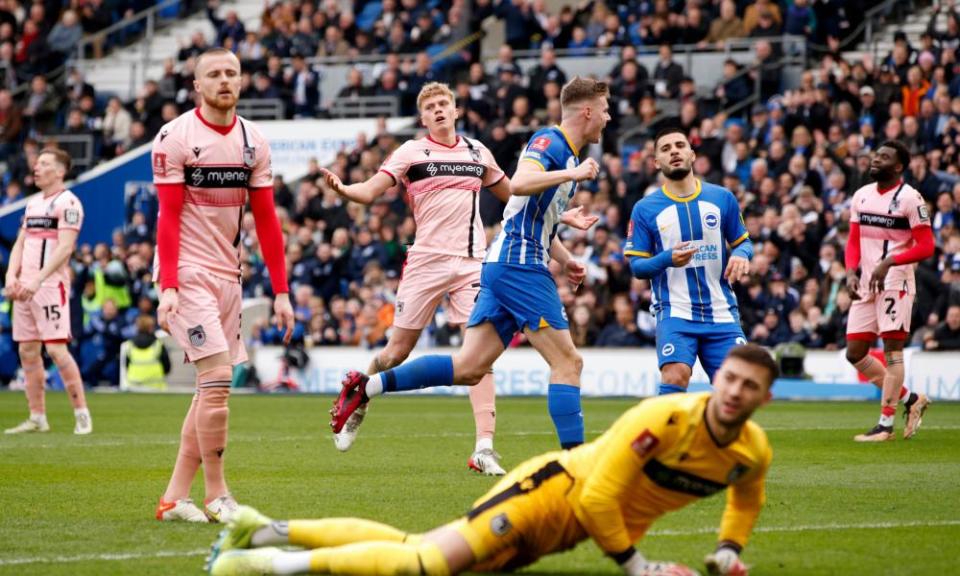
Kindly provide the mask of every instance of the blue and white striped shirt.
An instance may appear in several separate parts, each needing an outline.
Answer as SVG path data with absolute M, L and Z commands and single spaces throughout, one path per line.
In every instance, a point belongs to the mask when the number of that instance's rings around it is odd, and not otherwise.
M 566 210 L 577 189 L 576 182 L 571 180 L 533 195 L 511 197 L 505 208 L 501 230 L 487 251 L 485 262 L 538 266 L 546 267 L 549 261 L 549 250 L 558 228 L 561 214 Z M 575 168 L 579 163 L 578 152 L 559 126 L 537 130 L 521 153 L 520 161 L 533 162 L 545 171 Z
M 685 198 L 676 197 L 663 187 L 638 201 L 633 208 L 624 255 L 650 259 L 686 241 L 699 250 L 687 265 L 679 268 L 670 266 L 652 277 L 653 303 L 658 319 L 675 318 L 707 323 L 739 323 L 738 307 L 735 295 L 724 275 L 731 248 L 743 245 L 747 254 L 751 253 L 749 239 L 735 196 L 727 189 L 697 180 L 697 193 Z

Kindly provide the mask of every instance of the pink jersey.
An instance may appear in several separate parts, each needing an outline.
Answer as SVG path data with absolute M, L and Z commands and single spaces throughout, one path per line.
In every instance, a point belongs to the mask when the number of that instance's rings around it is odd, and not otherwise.
M 877 264 L 886 257 L 903 252 L 913 246 L 912 229 L 918 226 L 930 226 L 930 221 L 926 205 L 920 193 L 908 184 L 899 184 L 894 188 L 881 193 L 874 182 L 859 189 L 854 195 L 851 205 L 851 223 L 860 223 L 860 244 L 861 294 L 869 294 L 869 280 Z M 884 284 L 886 290 L 904 291 L 915 294 L 914 264 L 890 267 Z
M 194 265 L 223 278 L 239 279 L 239 266 L 240 223 L 249 188 L 273 187 L 269 144 L 254 124 L 237 116 L 232 127 L 221 127 L 210 124 L 200 116 L 199 108 L 180 116 L 163 127 L 153 143 L 152 161 L 155 184 L 184 184 L 184 204 L 181 219 L 179 266 Z M 154 277 L 159 279 L 159 260 L 155 259 Z
M 380 169 L 405 186 L 417 228 L 415 244 L 410 251 L 476 258 L 483 258 L 486 246 L 485 234 L 479 213 L 479 190 L 494 185 L 503 178 L 504 174 L 487 148 L 477 141 L 459 137 L 453 147 L 441 144 L 428 137 L 421 139 L 407 141 L 391 154 Z
M 58 245 L 58 235 L 60 230 L 80 230 L 84 215 L 82 206 L 78 198 L 70 190 L 63 190 L 48 197 L 41 193 L 29 197 L 22 224 L 24 239 L 20 272 L 19 276 L 21 283 L 28 283 L 37 276 Z M 43 281 L 43 286 L 70 286 L 69 259 Z

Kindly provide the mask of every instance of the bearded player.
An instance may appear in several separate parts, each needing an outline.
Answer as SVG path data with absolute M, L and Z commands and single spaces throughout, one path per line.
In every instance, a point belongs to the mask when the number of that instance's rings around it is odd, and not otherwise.
M 155 512 L 158 520 L 205 521 L 227 521 L 238 507 L 228 488 L 224 474 L 224 456 L 227 445 L 228 403 L 233 366 L 248 359 L 240 334 L 242 296 L 240 282 L 240 223 L 248 197 L 255 220 L 257 234 L 275 297 L 274 310 L 278 326 L 286 328 L 285 342 L 289 341 L 294 324 L 285 271 L 284 244 L 274 206 L 269 144 L 254 124 L 236 115 L 241 73 L 239 59 L 226 49 L 211 49 L 197 58 L 194 85 L 202 99 L 199 107 L 184 114 L 163 127 L 153 143 L 152 165 L 160 203 L 155 274 L 162 290 L 158 313 L 159 324 L 171 333 L 195 367 L 197 390 L 182 426 L 180 447 L 172 476 Z M 203 511 L 189 499 L 191 483 L 202 465 L 205 495 Z
M 881 414 L 877 425 L 866 433 L 855 436 L 857 442 L 880 442 L 894 439 L 894 422 L 897 402 L 903 402 L 906 422 L 902 436 L 907 439 L 915 435 L 930 401 L 926 395 L 913 393 L 904 386 L 903 348 L 908 338 L 916 287 L 914 264 L 932 256 L 934 252 L 934 239 L 926 204 L 918 191 L 903 181 L 903 174 L 910 162 L 909 150 L 900 141 L 886 141 L 878 148 L 871 162 L 870 175 L 876 181 L 859 189 L 851 201 L 850 232 L 845 254 L 848 289 L 854 301 L 849 312 L 847 330 L 847 360 L 881 390 Z M 882 338 L 886 367 L 867 353 L 878 336 Z

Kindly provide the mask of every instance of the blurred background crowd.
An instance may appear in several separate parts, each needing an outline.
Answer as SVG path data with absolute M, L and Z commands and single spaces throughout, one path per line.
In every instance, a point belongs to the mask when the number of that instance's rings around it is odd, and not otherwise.
M 552 11 L 543 0 L 475 0 L 468 5 L 462 0 L 288 1 L 267 3 L 255 29 L 217 2 L 178 4 L 184 14 L 205 10 L 216 34 L 193 34 L 167 62 L 163 76 L 147 82 L 132 101 L 97 92 L 70 64 L 81 38 L 142 7 L 135 2 L 0 0 L 0 204 L 9 205 L 34 191 L 30 169 L 41 146 L 58 146 L 57 135 L 93 135 L 97 163 L 149 142 L 163 124 L 193 106 L 192 71 L 196 55 L 212 45 L 233 49 L 244 63 L 243 99 L 281 99 L 286 118 L 325 117 L 332 101 L 374 96 L 396 96 L 401 114 L 412 116 L 419 87 L 433 79 L 450 83 L 457 95 L 460 132 L 483 141 L 508 175 L 532 130 L 560 122 L 559 88 L 571 77 L 560 57 L 615 56 L 614 65 L 593 72 L 610 83 L 612 119 L 600 144 L 584 150 L 601 164 L 600 178 L 582 186 L 574 201 L 601 218 L 590 231 L 561 230 L 561 238 L 589 270 L 585 284 L 576 293 L 557 279 L 577 346 L 653 346 L 655 328 L 649 282 L 633 279 L 621 250 L 633 204 L 659 185 L 649 135 L 672 123 L 686 129 L 697 152 L 696 174 L 735 192 L 756 251 L 749 278 L 736 286 L 744 330 L 750 340 L 769 346 L 793 341 L 809 348 L 843 349 L 846 317 L 852 300 L 846 289 L 843 256 L 849 228 L 849 202 L 855 190 L 866 183 L 870 154 L 883 139 L 906 142 L 913 155 L 905 177 L 927 200 L 937 243 L 936 256 L 918 265 L 912 344 L 927 349 L 960 349 L 960 61 L 960 15 L 950 1 L 934 7 L 928 27 L 917 39 L 898 33 L 889 53 L 852 60 L 842 56 L 860 17 L 873 3 L 859 0 L 642 0 L 570 3 Z M 390 331 L 397 284 L 416 228 L 400 187 L 369 207 L 342 202 L 319 178 L 319 165 L 311 161 L 307 176 L 294 182 L 275 176 L 274 195 L 286 237 L 291 294 L 298 319 L 295 344 L 382 346 Z M 148 331 L 157 296 L 149 277 L 154 245 L 155 199 L 145 193 L 129 199 L 127 224 L 108 245 L 82 246 L 74 260 L 74 343 L 86 380 L 115 382 L 120 343 Z M 355 145 L 338 154 L 332 168 L 347 184 L 370 178 L 390 152 L 412 134 L 389 134 L 383 121 L 376 137 L 358 136 Z M 726 60 L 722 78 L 712 86 L 698 82 L 671 48 L 680 44 L 713 51 L 738 38 L 752 39 L 750 63 Z M 243 220 L 243 284 L 246 297 L 270 296 L 270 286 L 250 214 Z M 375 66 L 351 70 L 341 91 L 324 95 L 319 88 L 325 69 L 319 57 L 375 57 Z M 460 46 L 457 41 L 491 23 L 504 29 L 495 64 L 484 65 L 478 42 Z M 443 304 L 423 338 L 426 345 L 458 345 L 459 330 L 447 324 Z M 490 238 L 497 232 L 503 205 L 484 190 L 480 210 Z M 0 367 L 14 350 L 9 338 L 9 304 L 0 312 Z M 254 327 L 251 346 L 279 343 L 280 335 L 266 321 Z M 805 70 L 789 87 L 779 62 L 788 57 L 800 58 Z M 514 52 L 534 50 L 539 62 L 523 71 Z M 923 3 L 894 2 L 888 20 L 898 20 L 898 9 L 917 10 Z M 783 35 L 805 38 L 803 53 L 791 53 Z M 90 50 L 103 52 L 136 38 L 112 38 Z M 65 65 L 64 74 L 54 83 L 44 74 Z M 655 55 L 655 65 L 644 65 L 641 55 Z

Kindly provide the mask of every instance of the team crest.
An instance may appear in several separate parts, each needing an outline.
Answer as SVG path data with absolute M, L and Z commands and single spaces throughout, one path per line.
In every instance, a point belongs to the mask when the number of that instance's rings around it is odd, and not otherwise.
M 205 343 L 206 338 L 204 329 L 202 325 L 198 325 L 188 330 L 188 335 L 191 345 L 198 348 L 202 347 Z
M 244 146 L 243 151 L 243 161 L 244 165 L 248 168 L 253 168 L 255 164 L 256 158 L 255 147 Z
M 477 163 L 481 162 L 481 153 L 478 149 L 470 147 L 469 151 L 470 155 L 474 162 L 478 162 Z
M 153 161 L 153 171 L 156 176 L 165 177 L 166 175 L 166 153 L 155 153 Z
M 709 213 L 704 216 L 704 225 L 706 228 L 711 230 L 719 228 L 719 218 L 717 214 L 713 213 Z
M 504 536 L 511 531 L 512 525 L 505 513 L 492 518 L 490 526 L 492 533 L 497 536 Z
M 671 343 L 667 343 L 662 347 L 661 354 L 666 357 L 667 356 L 671 356 L 675 351 L 675 346 Z

